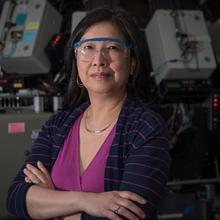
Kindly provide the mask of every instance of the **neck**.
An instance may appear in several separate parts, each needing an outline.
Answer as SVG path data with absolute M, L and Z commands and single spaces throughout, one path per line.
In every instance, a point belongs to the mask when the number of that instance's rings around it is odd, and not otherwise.
M 86 119 L 87 127 L 89 127 L 91 131 L 92 130 L 99 130 L 109 125 L 110 124 L 114 124 L 118 117 L 125 99 L 126 98 L 126 94 L 122 94 L 124 95 L 119 96 L 116 98 L 107 98 L 99 100 L 100 99 L 91 99 L 91 104 L 86 111 L 86 115 L 85 113 L 84 115 Z
M 123 94 L 117 95 L 114 97 L 103 96 L 101 97 L 94 97 L 90 98 L 90 102 L 91 104 L 89 108 L 89 111 L 90 117 L 95 117 L 99 116 L 99 118 L 105 117 L 107 115 L 108 117 L 116 112 L 118 112 L 120 111 L 123 104 L 127 95 L 125 93 Z

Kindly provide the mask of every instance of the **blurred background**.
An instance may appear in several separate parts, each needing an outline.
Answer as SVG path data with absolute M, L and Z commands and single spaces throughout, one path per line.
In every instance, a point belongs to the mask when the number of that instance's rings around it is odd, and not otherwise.
M 0 219 L 17 219 L 6 212 L 5 196 L 10 182 L 29 153 L 32 144 L 40 131 L 42 123 L 51 115 L 62 109 L 65 103 L 67 84 L 64 67 L 64 52 L 66 44 L 71 32 L 81 19 L 91 10 L 98 7 L 124 8 L 134 17 L 141 31 L 145 51 L 143 55 L 146 65 L 143 71 L 144 76 L 147 80 L 143 87 L 142 96 L 145 101 L 162 114 L 168 124 L 172 145 L 170 149 L 172 160 L 170 175 L 166 193 L 159 209 L 158 219 L 177 220 L 220 220 L 220 176 L 219 172 L 220 146 L 220 34 L 220 0 L 74 0 L 0 0 L 0 151 Z

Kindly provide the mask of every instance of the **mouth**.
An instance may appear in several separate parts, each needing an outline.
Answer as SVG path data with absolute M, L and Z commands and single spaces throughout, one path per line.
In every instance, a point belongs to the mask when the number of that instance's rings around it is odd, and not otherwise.
M 99 79 L 104 79 L 112 76 L 111 75 L 110 73 L 102 72 L 95 72 L 97 73 L 93 73 L 90 75 L 92 78 Z

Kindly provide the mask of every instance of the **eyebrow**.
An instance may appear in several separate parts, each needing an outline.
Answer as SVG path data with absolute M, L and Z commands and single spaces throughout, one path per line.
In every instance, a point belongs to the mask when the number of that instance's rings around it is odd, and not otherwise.
M 82 43 L 90 41 L 97 41 L 104 42 L 106 41 L 115 42 L 123 46 L 127 47 L 131 47 L 130 43 L 122 41 L 122 40 L 115 38 L 90 38 L 86 39 L 80 40 L 74 43 L 73 42 L 73 47 L 77 47 Z

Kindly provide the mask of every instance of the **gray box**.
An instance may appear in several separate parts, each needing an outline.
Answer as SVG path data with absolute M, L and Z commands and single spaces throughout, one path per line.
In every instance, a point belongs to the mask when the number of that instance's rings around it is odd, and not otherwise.
M 74 13 L 73 11 L 72 17 L 71 28 L 71 32 L 74 31 L 74 30 L 80 21 L 86 16 L 86 12 L 84 11 L 75 11 Z
M 153 75 L 155 78 L 158 85 L 163 79 L 208 79 L 216 67 L 216 63 L 211 43 L 211 40 L 206 25 L 202 11 L 185 10 L 175 11 L 178 15 L 175 20 L 171 14 L 173 10 L 163 10 L 161 9 L 156 11 L 152 18 L 147 26 L 145 31 L 149 48 L 153 69 Z M 183 58 L 181 57 L 182 51 L 176 36 L 177 31 L 177 27 L 179 27 L 183 33 L 187 33 L 187 41 L 195 42 L 198 43 L 196 55 L 192 56 L 192 59 L 187 62 L 183 62 Z
M 31 0 L 27 1 L 18 1 L 14 9 L 12 1 L 6 1 L 4 4 L 1 16 L 0 23 L 0 32 L 1 36 L 0 40 L 6 45 L 0 52 L 0 64 L 5 71 L 9 73 L 34 74 L 40 73 L 40 74 L 49 72 L 51 64 L 45 52 L 45 49 L 49 41 L 54 34 L 59 32 L 61 25 L 62 21 L 62 17 L 58 11 L 46 0 Z M 12 12 L 13 16 L 12 15 L 11 21 L 17 25 L 7 29 L 5 24 L 7 20 L 9 12 Z M 11 38 L 12 33 L 20 33 L 21 37 L 17 37 L 17 40 Z
M 22 113 L 20 114 L 0 114 L 0 151 L 1 149 L 0 158 L 0 219 L 2 220 L 11 219 L 15 218 L 8 213 L 6 209 L 6 196 L 10 183 L 15 176 L 18 170 L 21 166 L 26 158 L 29 151 L 31 149 L 32 143 L 37 136 L 40 130 L 43 123 L 48 119 L 51 114 L 49 113 L 39 113 L 41 114 L 33 113 Z
M 220 37 L 220 18 L 214 23 L 207 23 L 208 28 L 212 41 L 213 48 L 215 53 L 218 64 L 220 64 L 220 39 L 219 41 Z

